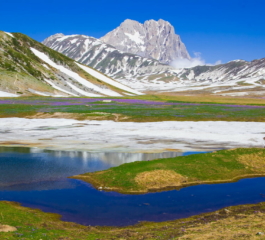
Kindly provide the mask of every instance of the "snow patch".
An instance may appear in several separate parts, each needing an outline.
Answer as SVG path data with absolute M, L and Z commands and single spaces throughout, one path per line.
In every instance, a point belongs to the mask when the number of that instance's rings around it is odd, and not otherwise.
M 19 97 L 19 95 L 14 94 L 6 92 L 0 91 L 0 97 Z
M 79 88 L 78 88 L 69 82 L 67 82 L 68 85 L 77 92 L 81 94 L 82 95 L 90 97 L 102 97 L 102 95 L 97 94 L 89 93 Z
M 130 122 L 96 121 L 80 121 L 69 119 L 35 119 L 13 118 L 0 118 L 1 131 L 5 134 L 1 134 L 1 141 L 27 142 L 36 143 L 40 146 L 51 149 L 66 150 L 81 150 L 102 152 L 117 151 L 123 152 L 144 151 L 171 149 L 180 149 L 183 151 L 204 151 L 223 148 L 254 147 L 263 147 L 263 142 L 265 122 L 249 122 L 201 121 L 197 122 L 189 121 L 177 122 L 179 121 L 149 122 L 140 123 Z M 44 138 L 52 139 L 47 147 L 47 141 L 40 139 L 40 135 Z M 43 126 L 52 126 L 52 129 L 44 129 Z M 78 123 L 84 123 L 81 128 Z
M 76 62 L 77 65 L 85 71 L 91 75 L 104 82 L 121 89 L 138 95 L 143 95 L 143 93 L 141 93 L 126 86 L 113 80 L 106 76 L 101 73 L 98 72 L 88 67 L 82 65 Z
M 115 92 L 107 89 L 103 89 L 91 83 L 85 79 L 80 76 L 76 73 L 69 69 L 68 69 L 61 65 L 59 65 L 54 62 L 45 54 L 33 48 L 30 48 L 33 53 L 38 57 L 51 66 L 55 68 L 69 76 L 84 86 L 91 89 L 96 91 L 105 95 L 114 96 L 121 96 L 117 93 Z M 92 70 L 95 72 L 97 71 Z
M 50 69 L 46 64 L 42 64 L 42 67 L 43 65 L 46 69 L 50 70 Z
M 46 79 L 43 79 L 48 83 L 54 88 L 60 91 L 68 94 L 72 96 L 78 96 L 76 94 L 72 93 L 57 86 L 51 81 L 50 81 Z
M 124 34 L 129 37 L 131 40 L 135 42 L 139 45 L 143 45 L 144 43 L 144 41 L 142 40 L 139 32 L 135 32 L 134 35 L 127 33 Z
M 45 93 L 35 90 L 29 88 L 28 91 L 30 91 L 32 93 L 43 96 L 52 96 L 50 95 L 46 93 Z
M 5 32 L 5 33 L 13 38 L 15 37 L 11 34 L 12 33 L 7 32 Z

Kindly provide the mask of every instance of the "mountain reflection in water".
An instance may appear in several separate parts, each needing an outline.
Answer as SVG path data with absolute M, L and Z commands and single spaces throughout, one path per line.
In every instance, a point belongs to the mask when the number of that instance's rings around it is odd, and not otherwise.
M 24 184 L 24 187 L 28 188 L 25 184 L 48 181 L 53 181 L 75 175 L 91 172 L 103 170 L 126 163 L 137 161 L 144 161 L 162 158 L 169 158 L 183 155 L 183 153 L 177 152 L 149 153 L 139 153 L 105 152 L 101 153 L 93 152 L 65 151 L 56 151 L 44 150 L 36 148 L 8 147 L 0 147 L 0 190 L 11 186 Z

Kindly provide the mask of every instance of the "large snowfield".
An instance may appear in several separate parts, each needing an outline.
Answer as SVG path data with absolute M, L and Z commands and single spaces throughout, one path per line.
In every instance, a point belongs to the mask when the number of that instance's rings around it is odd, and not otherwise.
M 249 147 L 263 147 L 263 139 L 265 132 L 265 122 L 244 122 L 206 121 L 196 122 L 188 121 L 180 122 L 176 121 L 139 123 L 131 122 L 93 121 L 88 120 L 80 121 L 69 119 L 37 119 L 15 118 L 0 118 L 1 132 L 0 145 L 9 145 L 32 146 L 51 149 L 64 150 L 94 151 L 101 152 L 117 151 L 122 152 L 150 152 L 170 150 L 181 151 L 209 151 L 224 148 Z

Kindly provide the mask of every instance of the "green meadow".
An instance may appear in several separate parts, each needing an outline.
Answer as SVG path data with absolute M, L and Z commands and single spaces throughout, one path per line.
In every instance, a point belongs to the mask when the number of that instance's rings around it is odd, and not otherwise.
M 100 99 L 92 100 L 95 102 L 91 102 L 86 98 L 59 98 L 61 99 L 35 97 L 29 98 L 9 99 L 7 104 L 4 100 L 0 100 L 0 117 L 34 117 L 38 118 L 41 114 L 45 114 L 46 119 L 56 113 L 67 114 L 71 114 L 71 118 L 82 120 L 85 119 L 108 120 L 123 121 L 149 122 L 158 121 L 252 121 L 261 122 L 265 121 L 265 102 L 261 101 L 251 100 L 239 99 L 238 101 L 227 99 L 215 98 L 211 97 L 203 99 L 192 97 L 188 101 L 180 100 L 180 98 L 175 97 L 148 95 L 135 98 L 120 99 L 116 98 L 110 99 L 113 101 L 108 103 L 104 102 Z

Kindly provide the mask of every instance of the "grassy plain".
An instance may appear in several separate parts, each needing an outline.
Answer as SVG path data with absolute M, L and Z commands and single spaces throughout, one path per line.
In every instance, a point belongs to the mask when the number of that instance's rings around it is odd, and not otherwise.
M 265 150 L 257 148 L 241 148 L 230 150 L 223 150 L 211 153 L 199 154 L 165 159 L 161 159 L 150 161 L 143 161 L 124 164 L 107 170 L 79 175 L 72 177 L 91 183 L 96 187 L 108 190 L 113 190 L 125 193 L 138 193 L 150 191 L 161 190 L 172 187 L 177 188 L 185 186 L 206 183 L 211 183 L 230 182 L 242 178 L 254 176 L 265 176 Z
M 215 95 L 199 94 L 188 94 L 182 93 L 184 94 L 178 93 L 178 94 L 169 92 L 171 93 L 159 93 L 150 95 L 146 95 L 138 96 L 137 98 L 141 99 L 161 101 L 175 101 L 179 102 L 196 103 L 202 103 L 223 104 L 236 104 L 245 105 L 243 104 L 252 105 L 265 105 L 265 99 L 263 98 L 238 97 L 220 96 Z
M 94 102 L 90 102 L 85 98 L 63 98 L 59 99 L 39 97 L 24 98 L 14 99 L 10 99 L 8 103 L 0 100 L 0 117 L 19 117 L 40 118 L 59 117 L 66 114 L 70 114 L 71 118 L 82 120 L 88 119 L 101 120 L 129 121 L 142 122 L 167 121 L 246 121 L 265 122 L 265 100 L 261 99 L 228 98 L 208 96 L 201 97 L 197 96 L 178 96 L 156 95 L 148 95 L 146 96 L 139 96 L 136 98 L 130 98 L 124 99 L 112 98 L 112 102 L 108 103 L 103 103 L 101 99 L 98 99 Z

